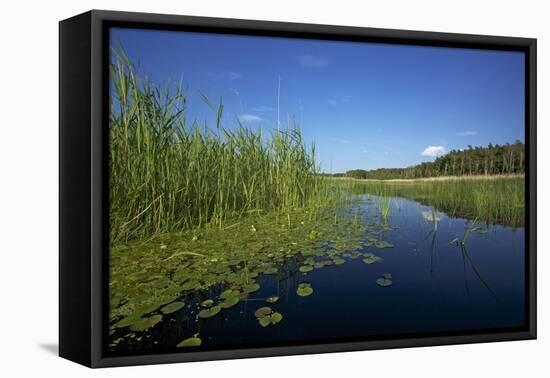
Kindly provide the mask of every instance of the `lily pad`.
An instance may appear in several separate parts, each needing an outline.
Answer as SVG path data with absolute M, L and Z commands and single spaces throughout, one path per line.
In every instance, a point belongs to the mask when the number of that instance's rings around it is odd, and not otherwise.
M 245 285 L 243 289 L 245 293 L 252 293 L 257 291 L 260 289 L 260 285 L 257 283 L 250 283 L 252 284 Z
M 388 278 L 384 277 L 381 277 L 377 279 L 376 282 L 379 286 L 386 287 L 391 286 L 392 284 L 392 280 Z
M 269 307 L 265 306 L 267 307 L 262 307 L 257 309 L 254 314 L 257 318 L 262 318 L 271 314 L 272 314 L 273 310 Z
M 139 317 L 142 315 L 150 313 L 156 310 L 159 306 L 156 304 L 147 304 L 149 305 L 144 305 L 139 307 L 134 311 L 134 315 L 138 315 L 135 317 Z
M 279 297 L 277 296 L 271 296 L 267 298 L 266 297 L 266 302 L 267 302 L 271 304 L 276 303 L 279 299 Z
M 141 318 L 135 322 L 130 326 L 130 330 L 135 331 L 143 331 L 147 329 L 152 327 L 162 320 L 162 315 L 158 314 L 157 314 L 150 317 L 145 318 Z
M 181 285 L 181 289 L 184 290 L 193 290 L 198 288 L 201 286 L 199 282 L 195 281 L 188 281 Z
M 221 308 L 226 309 L 235 306 L 240 301 L 239 296 L 231 296 L 223 301 L 219 305 Z
M 271 316 L 271 320 L 272 324 L 276 324 L 283 320 L 283 316 L 282 314 L 278 312 L 274 312 Z
M 215 302 L 211 299 L 206 299 L 200 303 L 201 307 L 206 308 L 211 308 L 214 303 Z
M 175 346 L 178 347 L 197 347 L 201 345 L 202 344 L 202 340 L 198 337 L 191 337 L 182 341 Z
M 309 265 L 303 265 L 305 266 L 300 266 L 299 269 L 300 272 L 305 273 L 310 272 L 314 269 L 313 266 Z
M 274 274 L 278 273 L 278 269 L 275 267 L 270 267 L 266 268 L 263 272 L 265 274 Z
M 266 327 L 270 325 L 274 325 L 282 321 L 283 317 L 281 313 L 277 312 L 273 312 L 272 314 L 259 318 L 258 319 L 259 324 L 263 327 Z
M 374 246 L 381 249 L 386 248 L 392 248 L 394 245 L 386 241 L 380 240 L 379 240 L 375 242 Z
M 226 290 L 220 294 L 220 299 L 227 299 L 231 297 L 239 297 L 240 293 L 239 290 L 227 289 L 229 290 Z
M 127 327 L 136 322 L 139 318 L 140 317 L 133 316 L 129 316 L 122 319 L 116 323 L 114 325 L 115 328 L 123 328 Z
M 185 303 L 180 301 L 176 301 L 176 302 L 171 303 L 163 307 L 162 307 L 160 311 L 165 314 L 169 314 L 177 311 L 183 307 L 184 307 Z
M 334 262 L 335 265 L 340 265 L 345 263 L 345 260 L 341 258 L 334 258 L 333 262 Z
M 381 257 L 377 256 L 369 256 L 365 258 L 364 257 L 363 262 L 366 264 L 371 264 L 378 263 L 384 260 Z
M 298 286 L 297 291 L 296 290 L 297 294 L 298 295 L 303 297 L 311 295 L 313 293 L 313 289 L 309 283 L 300 283 Z
M 221 311 L 221 306 L 220 308 L 219 304 L 208 309 L 201 310 L 198 314 L 198 317 L 202 319 L 210 318 L 216 315 Z

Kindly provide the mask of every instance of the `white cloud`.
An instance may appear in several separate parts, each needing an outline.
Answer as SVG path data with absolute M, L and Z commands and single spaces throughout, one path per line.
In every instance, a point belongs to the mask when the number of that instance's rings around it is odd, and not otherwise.
M 238 117 L 241 122 L 253 122 L 264 121 L 264 119 L 256 115 L 250 114 L 242 114 L 238 116 Z
M 445 147 L 441 146 L 427 146 L 421 154 L 422 156 L 435 157 L 441 156 L 445 154 L 447 151 Z
M 469 130 L 471 131 L 467 131 L 457 132 L 456 135 L 459 136 L 474 136 L 478 134 L 478 132 L 477 131 L 473 131 Z
M 347 95 L 338 95 L 334 97 L 327 100 L 330 105 L 335 106 L 339 104 L 349 102 L 351 99 L 351 97 Z
M 301 65 L 305 67 L 319 68 L 324 67 L 328 65 L 328 60 L 316 56 L 305 54 L 304 55 L 300 55 L 298 56 L 298 60 Z

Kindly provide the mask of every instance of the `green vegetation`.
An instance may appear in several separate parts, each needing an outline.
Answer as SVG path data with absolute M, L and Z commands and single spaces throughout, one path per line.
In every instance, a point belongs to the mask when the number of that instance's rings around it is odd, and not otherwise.
M 523 176 L 459 178 L 424 180 L 398 180 L 394 181 L 378 180 L 338 180 L 347 183 L 347 191 L 357 194 L 366 193 L 388 197 L 404 197 L 435 208 L 446 213 L 451 216 L 473 219 L 477 218 L 489 223 L 499 223 L 515 227 L 523 227 L 525 218 L 525 189 Z
M 336 198 L 324 179 L 318 174 L 314 147 L 307 148 L 296 125 L 274 131 L 268 136 L 262 135 L 261 131 L 254 132 L 242 126 L 234 131 L 222 128 L 223 104 L 221 98 L 216 106 L 205 97 L 201 96 L 217 115 L 214 128 L 187 118 L 187 94 L 181 85 L 158 87 L 146 79 L 141 79 L 122 51 L 113 50 L 113 60 L 110 66 L 112 89 L 110 113 L 110 235 L 113 242 L 142 238 L 165 232 L 176 232 L 210 225 L 223 227 L 233 220 L 254 212 L 312 207 L 319 207 Z
M 215 120 L 212 125 L 188 118 L 187 93 L 181 85 L 160 87 L 139 76 L 122 51 L 114 50 L 110 68 L 112 93 L 110 108 L 110 280 L 110 349 L 117 350 L 122 343 L 127 347 L 149 338 L 155 329 L 166 327 L 176 319 L 185 324 L 186 336 L 173 343 L 178 347 L 199 347 L 202 343 L 201 324 L 237 311 L 245 316 L 249 301 L 267 302 L 271 307 L 260 305 L 252 315 L 259 328 L 283 327 L 293 320 L 286 312 L 289 297 L 304 304 L 322 297 L 322 285 L 302 280 L 314 278 L 317 270 L 341 265 L 356 258 L 363 268 L 373 272 L 371 284 L 379 290 L 393 285 L 391 273 L 378 274 L 377 268 L 388 263 L 371 251 L 399 247 L 399 242 L 386 235 L 400 232 L 391 223 L 396 202 L 391 197 L 405 197 L 433 207 L 430 213 L 434 236 L 438 228 L 437 209 L 450 215 L 476 220 L 463 232 L 462 246 L 479 221 L 521 227 L 524 221 L 524 178 L 516 173 L 524 171 L 523 145 L 518 144 L 452 152 L 434 162 L 398 170 L 376 170 L 365 175 L 359 171 L 351 177 L 405 178 L 457 174 L 466 178 L 415 180 L 363 180 L 330 178 L 318 171 L 314 147 L 307 148 L 297 125 L 279 128 L 266 135 L 243 126 L 230 130 L 222 127 L 223 103 L 221 99 L 214 104 L 202 94 L 201 99 L 212 109 Z M 379 196 L 376 202 L 363 202 L 358 207 L 350 198 L 367 193 Z M 517 174 L 513 176 L 469 176 L 481 173 Z M 285 290 L 279 288 L 281 282 L 287 282 Z M 213 336 L 204 334 L 205 343 Z
M 453 150 L 443 156 L 439 157 L 433 162 L 425 162 L 408 168 L 382 168 L 370 171 L 359 169 L 348 171 L 344 174 L 335 174 L 339 177 L 344 176 L 359 179 L 410 179 L 430 177 L 478 175 L 509 175 L 525 173 L 525 159 L 524 144 L 517 140 L 514 144 L 494 145 L 490 144 L 486 147 L 469 147 L 463 150 Z

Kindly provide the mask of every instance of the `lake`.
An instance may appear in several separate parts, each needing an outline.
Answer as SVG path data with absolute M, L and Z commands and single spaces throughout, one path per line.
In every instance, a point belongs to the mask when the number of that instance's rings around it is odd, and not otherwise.
M 360 222 L 366 225 L 363 243 L 353 252 L 341 251 L 336 258 L 331 243 L 318 246 L 309 260 L 300 256 L 287 259 L 276 267 L 276 273 L 259 275 L 256 280 L 260 288 L 244 297 L 235 305 L 205 319 L 198 319 L 197 314 L 206 307 L 198 305 L 207 297 L 217 298 L 227 288 L 222 285 L 213 286 L 206 297 L 200 291 L 189 293 L 180 298 L 186 305 L 177 311 L 164 315 L 163 320 L 145 332 L 132 332 L 129 338 L 125 328 L 112 331 L 112 339 L 120 339 L 110 350 L 134 352 L 172 349 L 183 340 L 199 334 L 202 341 L 200 349 L 287 344 L 292 342 L 337 341 L 346 338 L 357 338 L 438 332 L 471 331 L 523 326 L 525 322 L 525 259 L 524 255 L 525 235 L 523 228 L 515 228 L 452 217 L 431 207 L 400 197 L 385 198 L 366 194 L 356 196 L 352 206 L 354 214 L 360 214 Z M 280 322 L 261 327 L 255 312 L 264 306 L 282 315 Z M 301 296 L 296 293 L 300 283 L 305 283 L 314 290 L 310 295 Z M 315 269 L 304 273 L 299 270 L 304 261 Z M 270 295 L 280 297 L 274 304 L 265 302 Z M 386 219 L 380 213 L 385 203 L 389 210 Z M 326 260 L 327 255 L 336 263 L 314 264 Z

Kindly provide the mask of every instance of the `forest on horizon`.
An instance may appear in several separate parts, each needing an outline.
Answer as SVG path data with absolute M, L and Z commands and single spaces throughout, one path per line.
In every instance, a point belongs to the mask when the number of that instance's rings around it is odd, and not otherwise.
M 518 174 L 525 173 L 525 144 L 517 140 L 512 144 L 490 144 L 486 147 L 479 146 L 473 147 L 469 145 L 465 150 L 452 150 L 446 154 L 437 158 L 432 162 L 424 162 L 413 166 L 402 168 L 380 168 L 372 170 L 356 169 L 342 173 L 328 174 L 324 175 L 335 177 L 347 177 L 359 179 L 408 179 L 449 176 Z

